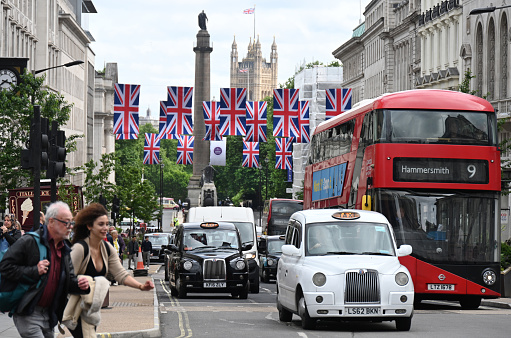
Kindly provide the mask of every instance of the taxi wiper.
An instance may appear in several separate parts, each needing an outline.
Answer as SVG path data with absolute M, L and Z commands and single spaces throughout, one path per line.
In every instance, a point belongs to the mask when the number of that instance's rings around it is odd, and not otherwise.
M 375 252 L 362 252 L 361 255 L 377 255 L 392 256 L 394 256 L 389 253 Z
M 353 255 L 357 253 L 342 251 L 330 251 L 328 252 L 322 255 L 332 254 L 347 255 Z
M 207 249 L 212 248 L 217 248 L 214 246 L 200 246 L 202 247 L 197 247 L 191 250 Z

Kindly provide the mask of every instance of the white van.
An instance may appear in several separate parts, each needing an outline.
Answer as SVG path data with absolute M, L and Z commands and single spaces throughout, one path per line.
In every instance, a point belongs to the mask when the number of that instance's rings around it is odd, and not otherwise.
M 259 293 L 259 263 L 257 247 L 257 237 L 253 211 L 251 208 L 243 207 L 229 207 L 211 206 L 209 207 L 194 207 L 189 210 L 187 218 L 187 222 L 203 222 L 207 221 L 220 222 L 220 221 L 233 223 L 238 228 L 243 244 L 252 244 L 252 249 L 243 252 L 249 266 L 249 270 L 250 292 L 255 293 Z

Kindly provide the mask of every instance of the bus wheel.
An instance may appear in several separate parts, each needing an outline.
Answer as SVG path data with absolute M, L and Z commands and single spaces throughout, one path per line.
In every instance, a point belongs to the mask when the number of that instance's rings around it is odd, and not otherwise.
M 465 309 L 476 309 L 480 306 L 481 302 L 481 297 L 476 297 L 478 296 L 473 297 L 469 296 L 466 296 L 459 301 L 462 308 Z

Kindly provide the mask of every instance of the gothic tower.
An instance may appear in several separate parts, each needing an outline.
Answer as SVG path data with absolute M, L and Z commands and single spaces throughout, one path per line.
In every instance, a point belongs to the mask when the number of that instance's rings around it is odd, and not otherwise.
M 274 38 L 271 51 L 269 63 L 262 55 L 261 44 L 258 36 L 256 41 L 250 38 L 247 50 L 247 56 L 240 62 L 238 58 L 237 44 L 234 38 L 231 51 L 230 72 L 230 86 L 233 88 L 247 88 L 248 95 L 246 100 L 253 101 L 259 101 L 264 99 L 265 97 L 273 95 L 273 89 L 277 88 L 278 72 L 278 63 L 277 46 Z

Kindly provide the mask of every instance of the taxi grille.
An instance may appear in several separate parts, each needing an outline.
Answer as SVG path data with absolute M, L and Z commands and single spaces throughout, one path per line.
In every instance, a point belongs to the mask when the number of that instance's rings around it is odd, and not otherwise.
M 360 269 L 346 272 L 345 295 L 345 303 L 380 303 L 380 293 L 378 276 L 378 272 L 375 270 L 370 270 Z
M 204 280 L 226 280 L 226 271 L 225 260 L 221 259 L 204 259 L 203 272 Z

